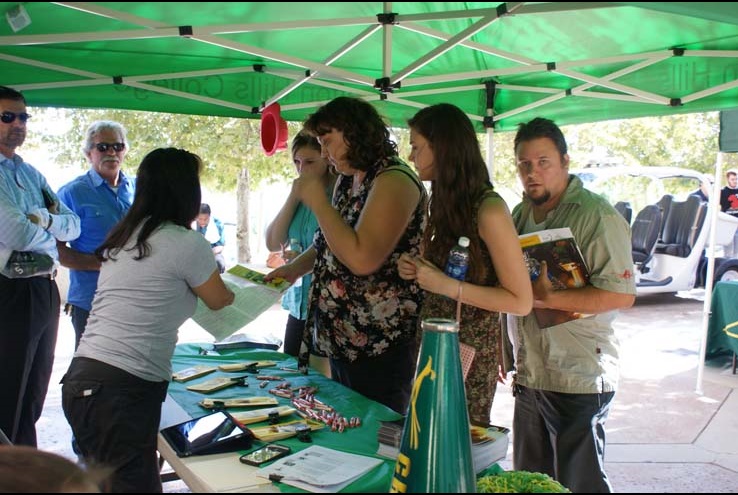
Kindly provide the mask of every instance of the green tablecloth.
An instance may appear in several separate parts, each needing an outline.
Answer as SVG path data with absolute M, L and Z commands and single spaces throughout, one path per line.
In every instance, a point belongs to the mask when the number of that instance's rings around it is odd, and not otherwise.
M 173 371 L 176 372 L 195 365 L 214 365 L 259 360 L 272 360 L 278 363 L 277 367 L 263 368 L 264 374 L 283 376 L 290 382 L 293 388 L 301 386 L 314 386 L 318 388 L 317 398 L 334 408 L 348 419 L 355 416 L 362 418 L 362 425 L 357 428 L 348 428 L 342 433 L 330 431 L 328 427 L 312 433 L 314 443 L 328 448 L 385 459 L 375 454 L 378 447 L 377 432 L 381 421 L 398 420 L 401 416 L 386 406 L 370 400 L 311 369 L 307 375 L 278 370 L 279 366 L 296 368 L 296 359 L 280 352 L 248 349 L 222 351 L 205 355 L 198 353 L 201 348 L 212 349 L 212 344 L 180 344 L 176 348 L 172 361 Z M 246 387 L 233 386 L 210 394 L 203 394 L 187 390 L 186 386 L 202 382 L 218 376 L 244 376 L 243 372 L 229 373 L 218 371 L 185 383 L 170 382 L 169 394 L 184 410 L 194 417 L 202 416 L 210 412 L 197 404 L 203 398 L 225 399 L 248 396 L 273 396 L 267 392 L 270 387 L 260 389 L 257 379 L 246 380 L 250 385 Z M 395 461 L 386 461 L 347 487 L 341 492 L 388 492 Z M 295 453 L 311 445 L 292 438 L 278 442 L 290 446 Z M 303 491 L 278 482 L 279 489 L 284 492 Z M 276 397 L 281 405 L 290 405 L 289 399 Z M 233 412 L 255 408 L 234 408 Z M 254 423 L 254 428 L 268 423 Z
M 709 320 L 708 335 L 706 351 L 708 357 L 714 356 L 727 351 L 738 353 L 738 281 L 721 281 L 716 283 L 712 296 L 711 307 L 711 314 Z

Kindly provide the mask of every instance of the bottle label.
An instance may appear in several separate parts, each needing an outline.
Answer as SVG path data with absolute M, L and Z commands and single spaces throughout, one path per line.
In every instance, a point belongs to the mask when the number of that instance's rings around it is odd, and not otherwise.
M 447 275 L 457 280 L 464 281 L 467 270 L 467 265 L 460 265 L 450 264 L 447 266 L 446 273 Z

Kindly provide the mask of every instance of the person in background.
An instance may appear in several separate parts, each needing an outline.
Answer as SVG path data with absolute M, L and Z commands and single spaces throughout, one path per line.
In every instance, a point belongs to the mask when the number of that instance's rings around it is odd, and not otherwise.
M 400 278 L 396 268 L 397 259 L 404 252 L 418 256 L 424 224 L 427 194 L 416 174 L 397 155 L 396 144 L 390 140 L 390 133 L 376 109 L 370 103 L 357 98 L 339 97 L 322 106 L 305 121 L 304 129 L 321 143 L 323 155 L 339 173 L 332 201 L 326 197 L 323 177 L 317 173 L 302 174 L 293 183 L 294 196 L 313 212 L 320 224 L 313 245 L 290 263 L 271 272 L 266 278 L 282 277 L 292 282 L 312 270 L 313 279 L 309 302 L 304 345 L 301 349 L 301 362 L 306 363 L 308 349 L 315 348 L 329 357 L 332 379 L 403 414 L 407 411 L 417 356 L 416 336 L 422 292 L 416 282 Z
M 77 215 L 59 201 L 42 174 L 14 151 L 25 141 L 29 116 L 24 95 L 11 88 L 0 86 L 0 375 L 2 382 L 0 389 L 0 428 L 12 443 L 36 447 L 37 441 L 35 425 L 41 415 L 52 371 L 60 314 L 60 297 L 55 278 L 58 256 L 56 241 L 74 240 L 80 234 L 80 221 Z M 21 273 L 8 264 L 11 259 L 30 260 L 32 256 L 40 264 Z
M 738 217 L 738 170 L 734 169 L 729 169 L 726 173 L 726 185 L 721 189 L 720 200 L 720 205 L 721 211 L 734 217 Z M 729 257 L 734 257 L 738 248 L 738 229 L 735 234 L 731 245 L 727 246 L 723 255 Z
M 109 470 L 101 468 L 81 467 L 70 460 L 54 453 L 40 450 L 27 446 L 0 446 L 0 493 L 100 493 L 106 479 L 109 474 Z
M 226 266 L 225 259 L 223 255 L 223 251 L 225 243 L 224 227 L 221 221 L 215 217 L 211 217 L 211 207 L 206 203 L 202 203 L 200 207 L 198 216 L 193 224 L 193 228 L 203 235 L 210 243 L 212 252 L 218 267 L 221 274 L 225 272 Z
M 282 251 L 283 260 L 289 262 L 312 244 L 318 222 L 314 215 L 295 195 L 295 188 L 293 187 L 284 204 L 266 230 L 266 246 L 271 252 Z M 312 277 L 308 272 L 286 291 L 282 299 L 282 307 L 289 311 L 283 347 L 285 353 L 297 357 L 301 346 L 307 315 L 308 296 Z M 321 155 L 321 148 L 316 138 L 302 131 L 293 139 L 291 147 L 292 157 L 299 176 L 305 174 L 314 173 L 322 178 L 325 194 L 329 198 L 332 194 L 336 179 L 327 162 Z M 327 362 L 313 358 L 313 367 L 318 368 L 328 376 L 330 372 Z
M 145 156 L 138 169 L 134 202 L 125 217 L 111 231 L 95 252 L 102 262 L 99 280 L 87 327 L 67 372 L 62 379 L 62 406 L 85 462 L 112 467 L 111 488 L 113 492 L 162 492 L 156 448 L 161 409 L 172 374 L 171 361 L 180 325 L 195 312 L 198 296 L 210 309 L 217 310 L 233 303 L 234 295 L 224 284 L 207 240 L 189 227 L 198 214 L 201 201 L 199 174 L 202 164 L 198 156 L 181 149 L 154 149 Z
M 133 200 L 135 181 L 121 170 L 128 148 L 125 129 L 120 123 L 109 121 L 98 121 L 91 124 L 87 130 L 83 152 L 90 164 L 89 170 L 61 187 L 58 192 L 59 199 L 81 218 L 81 235 L 69 243 L 57 242 L 61 264 L 70 269 L 70 281 L 65 311 L 70 314 L 76 337 L 75 350 L 86 327 L 99 275 L 100 263 L 94 252 L 114 225 L 121 220 L 130 207 Z
M 404 254 L 400 257 L 398 267 L 400 276 L 407 280 L 416 280 L 426 292 L 420 319 L 435 317 L 455 319 L 457 302 L 463 303 L 460 321 L 459 341 L 474 348 L 476 352 L 465 382 L 467 405 L 471 423 L 488 426 L 501 360 L 501 342 L 500 311 L 523 316 L 531 311 L 533 298 L 527 270 L 516 230 L 506 203 L 494 190 L 478 144 L 477 135 L 469 118 L 456 106 L 444 103 L 424 108 L 409 120 L 411 153 L 409 158 L 415 165 L 421 180 L 431 182 L 428 223 L 424 235 L 422 258 Z M 465 282 L 446 275 L 439 267 L 445 267 L 450 250 L 461 235 L 470 238 L 470 260 Z
M 570 227 L 590 272 L 589 282 L 585 287 L 554 290 L 544 261 L 539 276 L 533 283 L 534 307 L 577 312 L 587 316 L 543 329 L 539 328 L 534 314 L 521 317 L 508 316 L 507 321 L 514 359 L 513 393 L 515 397 L 513 425 L 513 469 L 549 474 L 573 492 L 611 492 L 611 486 L 604 469 L 605 432 L 604 425 L 618 384 L 619 366 L 618 343 L 612 325 L 617 310 L 628 308 L 634 303 L 636 291 L 633 277 L 629 226 L 622 216 L 602 197 L 584 188 L 580 179 L 569 173 L 569 157 L 564 135 L 554 122 L 541 117 L 520 125 L 514 141 L 518 173 L 524 192 L 523 201 L 512 210 L 513 220 L 520 235 L 548 229 Z
M 733 216 L 738 217 L 738 170 L 734 169 L 729 169 L 726 173 L 726 185 L 721 189 L 720 202 L 721 211 Z
M 699 197 L 701 201 L 705 202 L 709 202 L 709 194 L 712 187 L 711 183 L 705 180 L 700 182 L 699 188 L 694 191 L 690 193 L 690 196 L 695 196 Z

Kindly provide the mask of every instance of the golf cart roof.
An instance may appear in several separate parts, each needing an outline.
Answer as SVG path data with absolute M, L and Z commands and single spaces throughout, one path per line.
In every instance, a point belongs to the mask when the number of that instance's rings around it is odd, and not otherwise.
M 570 171 L 572 173 L 579 176 L 585 184 L 597 181 L 605 180 L 617 177 L 647 177 L 655 179 L 676 178 L 695 179 L 701 181 L 707 181 L 712 182 L 712 178 L 710 175 L 691 169 L 669 166 L 607 166 L 603 167 L 589 167 Z

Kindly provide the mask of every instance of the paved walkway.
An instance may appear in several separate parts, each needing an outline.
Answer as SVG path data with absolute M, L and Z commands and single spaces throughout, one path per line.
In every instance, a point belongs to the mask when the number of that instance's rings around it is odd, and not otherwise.
M 698 356 L 702 321 L 702 304 L 699 291 L 685 298 L 668 295 L 641 296 L 633 308 L 622 312 L 615 322 L 622 349 L 621 386 L 615 397 L 611 414 L 607 424 L 606 469 L 616 492 L 664 493 L 730 493 L 738 490 L 738 375 L 731 375 L 729 356 L 707 362 L 704 372 L 702 394 L 696 393 Z M 69 441 L 71 433 L 61 410 L 59 381 L 71 358 L 74 333 L 67 317 L 62 316 L 54 373 L 43 416 L 38 424 L 40 448 L 74 458 Z M 492 423 L 511 427 L 513 401 L 509 387 L 499 387 L 491 417 Z M 286 314 L 276 306 L 249 326 L 249 331 L 261 331 L 282 336 Z M 213 338 L 193 324 L 187 324 L 180 331 L 180 342 L 211 342 Z M 165 493 L 190 491 L 180 481 L 164 484 Z M 501 466 L 511 470 L 510 453 Z

